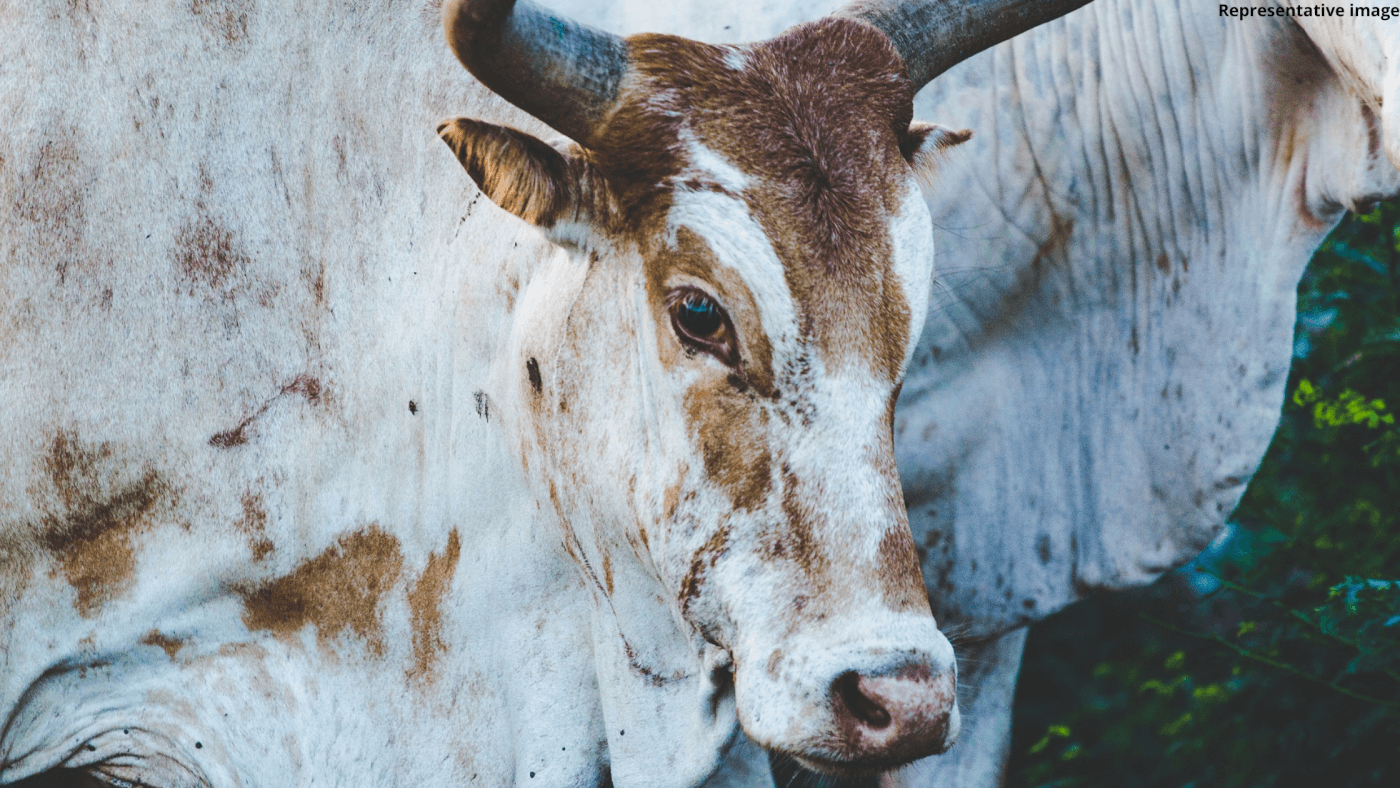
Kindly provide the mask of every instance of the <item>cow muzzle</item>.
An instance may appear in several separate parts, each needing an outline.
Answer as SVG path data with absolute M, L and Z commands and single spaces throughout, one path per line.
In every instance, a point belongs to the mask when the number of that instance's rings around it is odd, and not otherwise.
M 958 735 L 960 719 L 956 696 L 956 669 L 950 645 L 928 618 L 930 635 L 919 639 L 922 647 L 881 643 L 805 655 L 799 650 L 778 649 L 759 661 L 760 675 L 752 675 L 741 662 L 736 671 L 736 697 L 741 721 L 749 735 L 767 748 L 791 756 L 809 770 L 838 775 L 859 775 L 892 769 L 924 757 L 946 751 Z
M 926 664 L 901 666 L 884 674 L 869 675 L 853 672 L 842 674 L 832 683 L 830 697 L 837 735 L 836 746 L 844 756 L 839 762 L 827 763 L 815 761 L 813 765 L 828 771 L 888 769 L 924 757 L 946 751 L 956 736 L 960 720 L 956 699 L 956 680 L 951 670 L 934 674 Z

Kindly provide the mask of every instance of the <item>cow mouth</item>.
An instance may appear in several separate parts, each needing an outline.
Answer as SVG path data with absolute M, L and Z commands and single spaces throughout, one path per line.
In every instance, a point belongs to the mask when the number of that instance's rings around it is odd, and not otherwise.
M 783 752 L 782 755 L 790 758 L 809 771 L 824 775 L 845 778 L 853 778 L 873 776 L 902 767 L 922 758 L 947 752 L 948 746 L 940 746 L 912 756 L 871 756 L 852 759 L 835 760 L 817 756 Z

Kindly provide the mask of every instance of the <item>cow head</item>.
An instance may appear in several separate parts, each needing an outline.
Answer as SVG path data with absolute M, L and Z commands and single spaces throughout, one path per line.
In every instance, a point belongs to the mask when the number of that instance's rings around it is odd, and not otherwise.
M 764 746 L 833 772 L 887 768 L 947 748 L 959 728 L 952 649 L 931 615 L 909 529 L 892 451 L 892 417 L 901 377 L 922 327 L 932 275 L 931 221 L 917 183 L 934 176 L 940 153 L 970 135 L 911 121 L 916 88 L 956 60 L 1040 21 L 1026 15 L 993 23 L 963 9 L 956 35 L 938 33 L 947 21 L 909 18 L 903 6 L 860 6 L 749 46 L 716 46 L 659 34 L 618 39 L 519 1 L 462 0 L 443 4 L 446 33 L 459 59 L 489 88 L 572 139 L 546 140 L 467 118 L 445 122 L 438 130 L 485 195 L 566 250 L 519 297 L 513 372 L 524 460 L 564 525 L 563 539 L 605 604 L 612 605 L 632 670 L 664 683 L 671 668 L 641 645 L 645 628 L 681 633 L 697 661 L 717 673 L 712 694 L 723 698 L 730 667 L 738 716 L 746 732 Z M 666 610 L 629 621 L 615 601 L 662 598 Z

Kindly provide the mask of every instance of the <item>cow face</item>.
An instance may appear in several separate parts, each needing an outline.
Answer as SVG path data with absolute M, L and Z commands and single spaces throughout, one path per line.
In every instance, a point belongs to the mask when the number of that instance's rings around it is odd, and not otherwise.
M 527 464 L 565 525 L 564 540 L 606 606 L 620 597 L 665 599 L 665 609 L 618 625 L 634 669 L 663 676 L 638 650 L 645 629 L 677 631 L 717 677 L 714 693 L 724 695 L 730 662 L 739 718 L 750 737 L 816 768 L 835 772 L 887 768 L 947 748 L 958 729 L 952 650 L 931 618 L 893 458 L 891 421 L 901 378 L 922 325 L 932 273 L 931 224 L 916 179 L 931 176 L 939 153 L 969 135 L 911 122 L 912 87 L 887 37 L 863 23 L 828 19 L 747 48 L 711 46 L 668 36 L 629 39 L 629 69 L 615 110 L 586 147 L 567 142 L 551 145 L 519 132 L 462 118 L 438 129 L 485 195 L 569 251 L 521 299 L 518 377 L 522 445 Z

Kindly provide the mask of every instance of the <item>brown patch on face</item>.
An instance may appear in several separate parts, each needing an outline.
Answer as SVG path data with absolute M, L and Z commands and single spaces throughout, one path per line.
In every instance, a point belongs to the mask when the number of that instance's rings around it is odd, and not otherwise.
M 764 534 L 761 540 L 761 556 L 768 561 L 789 561 L 798 565 L 807 579 L 817 581 L 817 586 L 809 590 L 820 592 L 824 589 L 823 575 L 829 563 L 815 536 L 815 524 L 822 515 L 810 506 L 803 493 L 801 481 L 785 466 L 783 470 L 783 495 L 782 504 L 784 519 L 780 526 Z
M 887 530 L 881 540 L 878 550 L 878 564 L 876 570 L 876 579 L 886 604 L 895 611 L 927 611 L 929 608 L 916 548 L 908 524 L 900 523 Z
M 771 455 L 764 441 L 767 423 L 766 411 L 754 408 L 748 396 L 734 390 L 727 380 L 716 380 L 695 385 L 687 392 L 685 400 L 686 414 L 703 459 L 706 475 L 729 494 L 736 510 L 753 510 L 762 506 L 771 490 Z
M 725 306 L 738 334 L 738 368 L 736 374 L 741 388 L 751 386 L 761 397 L 772 398 L 775 393 L 771 346 L 760 322 L 757 305 L 746 283 L 736 270 L 721 263 L 704 240 L 686 226 L 678 229 L 676 247 L 657 250 L 646 258 L 646 279 L 659 335 L 663 344 L 680 343 L 674 336 L 669 313 L 665 307 L 668 293 L 667 280 L 680 275 L 708 283 L 713 293 Z M 673 362 L 675 358 L 665 353 L 662 361 Z M 689 352 L 689 346 L 682 345 Z
M 136 565 L 135 538 L 151 527 L 150 514 L 167 488 L 154 470 L 146 470 L 137 481 L 117 485 L 107 478 L 113 459 L 110 446 L 84 447 L 62 430 L 56 436 L 43 465 L 57 490 L 64 514 L 45 517 L 42 544 L 57 559 L 58 567 L 77 594 L 77 611 L 88 618 L 129 585 Z
M 236 527 L 248 537 L 248 541 L 255 562 L 261 560 L 274 550 L 274 545 L 266 536 L 265 530 L 267 519 L 267 514 L 263 507 L 261 496 L 250 493 L 243 496 L 242 501 L 243 516 L 235 523 Z
M 652 217 L 651 237 L 660 237 L 659 221 L 670 202 L 657 188 L 683 170 L 680 128 L 684 122 L 699 141 L 754 178 L 742 199 L 773 243 L 809 333 L 832 361 L 872 359 L 876 371 L 892 380 L 898 373 L 908 336 L 909 308 L 890 268 L 893 262 L 887 222 L 900 208 L 909 167 L 901 150 L 917 148 L 910 136 L 913 90 L 887 37 L 864 25 L 845 20 L 828 19 L 796 27 L 779 37 L 741 50 L 747 67 L 737 71 L 724 60 L 732 49 L 650 34 L 629 39 L 635 84 L 604 134 L 595 159 L 612 184 L 637 184 L 621 201 L 625 212 L 643 226 Z
M 707 578 L 708 573 L 728 550 L 731 532 L 727 525 L 722 525 L 699 550 L 692 555 L 690 568 L 682 582 L 679 597 L 680 608 L 683 616 L 687 615 L 690 607 L 699 595 Z
M 184 646 L 184 641 L 177 638 L 167 636 L 153 629 L 139 642 L 142 644 L 161 648 L 171 660 L 174 660 L 178 652 Z
M 360 531 L 345 536 L 317 557 L 303 563 L 292 574 L 253 588 L 239 590 L 245 604 L 244 623 L 251 630 L 266 630 L 281 638 L 288 638 L 307 625 L 316 626 L 318 642 L 323 646 L 348 629 L 365 641 L 371 654 L 382 656 L 384 650 L 377 605 L 397 580 L 402 570 L 402 558 L 398 540 L 374 524 Z
M 442 601 L 452 582 L 460 555 L 460 539 L 455 528 L 449 535 L 449 540 L 443 553 L 432 553 L 423 573 L 408 594 L 413 633 L 414 666 L 409 673 L 411 678 L 421 679 L 429 676 L 435 661 L 441 652 L 445 650 L 445 645 L 441 638 Z

